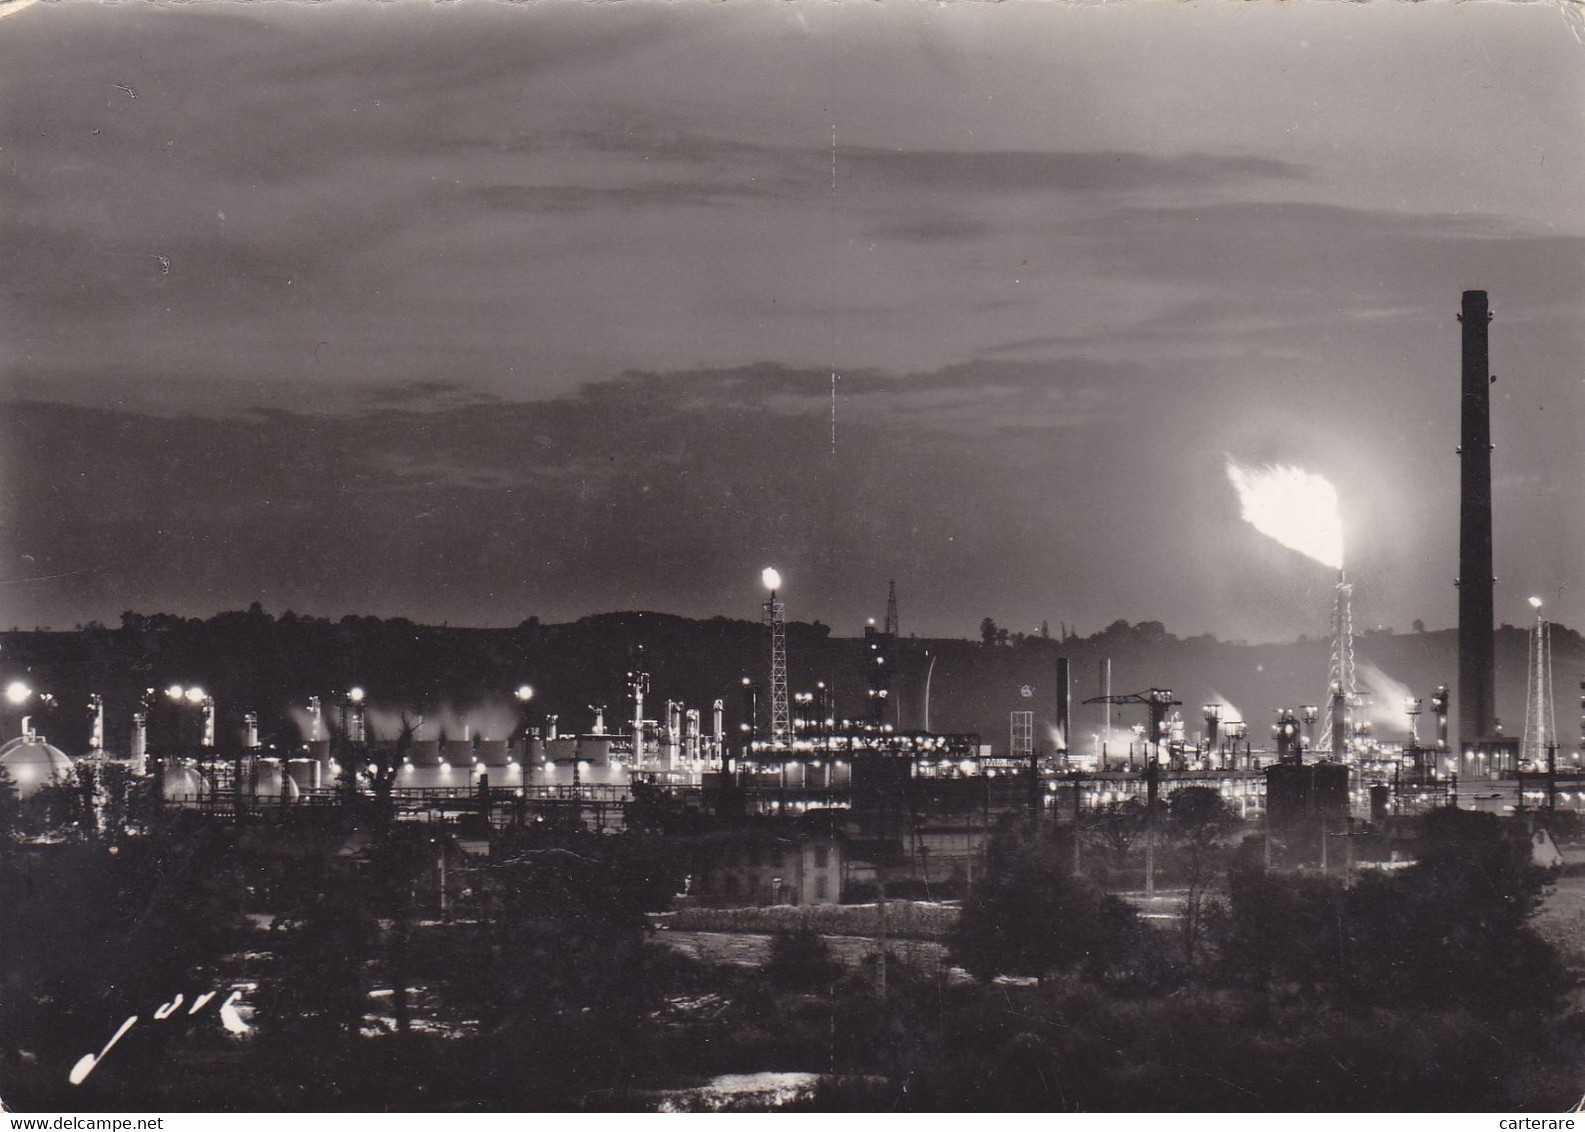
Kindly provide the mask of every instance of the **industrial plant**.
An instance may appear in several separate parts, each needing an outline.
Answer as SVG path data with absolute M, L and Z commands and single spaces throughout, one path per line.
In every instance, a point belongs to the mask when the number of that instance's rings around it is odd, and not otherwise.
M 897 583 L 890 583 L 884 625 L 865 628 L 856 672 L 842 674 L 862 695 L 842 703 L 824 680 L 803 688 L 790 681 L 785 586 L 774 566 L 763 570 L 761 660 L 731 692 L 696 704 L 674 698 L 641 667 L 624 673 L 625 702 L 592 705 L 546 704 L 526 682 L 491 710 L 427 718 L 412 704 L 381 704 L 361 687 L 327 688 L 290 708 L 299 733 L 289 741 L 264 743 L 256 704 L 221 705 L 199 685 L 144 689 L 116 745 L 108 742 L 105 697 L 89 695 L 86 749 L 68 753 L 53 746 L 34 724 L 42 711 L 69 711 L 18 676 L 4 692 L 18 734 L 0 751 L 0 765 L 23 798 L 110 764 L 149 784 L 162 809 L 198 812 L 219 821 L 263 821 L 378 797 L 398 820 L 447 823 L 480 834 L 552 819 L 600 831 L 621 830 L 637 797 L 664 796 L 673 807 L 724 823 L 785 820 L 800 839 L 818 838 L 841 855 L 840 880 L 806 891 L 765 881 L 739 895 L 760 902 L 843 899 L 844 890 L 871 891 L 878 882 L 944 885 L 960 893 L 990 832 L 1008 814 L 1060 823 L 1131 800 L 1153 815 L 1161 798 L 1184 786 L 1210 787 L 1242 818 L 1263 828 L 1266 858 L 1288 867 L 1336 867 L 1339 858 L 1388 861 L 1408 852 L 1393 823 L 1442 805 L 1518 814 L 1585 808 L 1585 773 L 1557 731 L 1549 626 L 1534 598 L 1523 731 L 1507 736 L 1496 719 L 1487 296 L 1473 290 L 1463 294 L 1460 554 L 1457 681 L 1412 692 L 1385 712 L 1402 720 L 1402 733 L 1377 727 L 1360 679 L 1337 493 L 1324 478 L 1294 467 L 1228 464 L 1228 477 L 1253 527 L 1335 573 L 1328 668 L 1262 725 L 1224 701 L 1186 707 L 1170 688 L 1113 689 L 1110 659 L 1101 664 L 1097 696 L 1075 696 L 1071 661 L 1055 641 L 1043 719 L 1014 705 L 1001 735 L 931 730 L 930 683 L 939 656 L 899 631 Z M 893 680 L 908 658 L 925 671 L 919 726 L 904 727 Z M 695 891 L 724 898 L 706 855 Z
M 225 1046 L 196 1045 L 195 1063 L 220 1073 L 252 1041 L 276 1058 L 302 1037 L 357 1055 L 375 1038 L 410 1060 L 509 1033 L 553 1066 L 526 1086 L 496 1064 L 436 1076 L 495 1090 L 496 1104 L 711 1105 L 696 1093 L 629 1093 L 653 1066 L 588 1093 L 582 1050 L 629 1026 L 719 1069 L 733 1058 L 695 1050 L 697 1036 L 732 1033 L 723 1004 L 769 977 L 794 1017 L 818 988 L 860 1004 L 852 1033 L 906 1002 L 947 1002 L 949 987 L 1026 978 L 1035 997 L 1058 969 L 1158 1004 L 1166 987 L 1320 985 L 1352 1009 L 1390 995 L 1494 1012 L 1553 994 L 1563 979 L 1539 951 L 1520 990 L 1486 987 L 1476 943 L 1453 974 L 1391 951 L 1424 932 L 1434 953 L 1462 926 L 1391 918 L 1473 845 L 1517 870 L 1493 900 L 1539 890 L 1536 866 L 1559 868 L 1585 805 L 1580 737 L 1560 733 L 1554 696 L 1554 636 L 1538 596 L 1525 629 L 1494 624 L 1487 294 L 1463 294 L 1457 654 L 1417 630 L 1418 688 L 1381 671 L 1383 637 L 1356 633 L 1338 492 L 1326 478 L 1292 465 L 1225 462 L 1243 521 L 1326 576 L 1325 638 L 1286 654 L 1259 712 L 1235 677 L 1258 651 L 1177 641 L 1155 625 L 1009 639 L 987 618 L 979 643 L 905 635 L 896 580 L 887 580 L 885 619 L 850 638 L 787 617 L 798 579 L 767 565 L 756 618 L 703 624 L 639 613 L 497 631 L 270 618 L 259 606 L 203 624 L 126 614 L 121 629 L 10 635 L 0 718 L 13 736 L 0 750 L 7 891 L 48 906 L 51 868 L 80 885 L 73 853 L 101 851 L 167 902 L 171 885 L 195 886 L 231 915 L 230 949 L 194 961 L 224 988 Z M 143 1062 L 110 1057 L 128 1028 L 72 1064 L 67 1085 L 142 1098 Z M 37 1095 L 56 1095 L 74 1031 L 48 1056 L 8 1046 L 8 1063 Z M 343 964 L 313 994 L 346 994 L 334 1022 L 298 990 L 301 958 Z M 1508 735 L 1497 715 L 1498 687 L 1523 674 L 1523 727 Z M 849 1056 L 865 1096 L 915 1078 L 864 1078 L 883 1033 Z M 427 1105 L 434 1084 L 407 1061 L 404 1104 Z M 1371 958 L 1362 984 L 1329 932 Z M 684 958 L 668 969 L 639 946 L 650 936 Z M 1427 982 L 1381 992 L 1376 980 L 1424 971 Z M 823 1082 L 841 1081 L 833 1043 Z M 138 912 L 126 931 L 158 931 Z M 598 1062 L 625 1065 L 615 1045 Z

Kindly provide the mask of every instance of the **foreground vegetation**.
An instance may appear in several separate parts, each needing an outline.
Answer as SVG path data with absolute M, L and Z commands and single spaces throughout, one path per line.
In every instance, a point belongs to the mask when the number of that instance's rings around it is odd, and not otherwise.
M 1192 802 L 1179 804 L 1177 837 L 1207 825 L 1204 896 L 1193 922 L 1152 923 L 1074 872 L 1064 829 L 1005 827 L 988 848 L 985 871 L 950 936 L 958 971 L 917 968 L 895 957 L 844 968 L 812 929 L 780 931 L 762 968 L 690 960 L 652 941 L 646 914 L 667 907 L 681 868 L 667 838 L 544 827 L 497 837 L 487 866 L 458 869 L 448 890 L 436 887 L 445 845 L 423 826 L 369 823 L 352 811 L 305 816 L 297 827 L 239 827 L 169 814 L 158 826 L 77 821 L 56 845 L 0 840 L 5 965 L 0 974 L 0 1065 L 10 1106 L 25 1110 L 510 1110 L 654 1108 L 669 1093 L 723 1074 L 781 1070 L 822 1074 L 820 1086 L 798 1105 L 829 1110 L 1559 1110 L 1579 1100 L 1585 1031 L 1571 1007 L 1572 976 L 1530 924 L 1549 877 L 1529 864 L 1528 842 L 1510 821 L 1445 809 L 1426 818 L 1414 867 L 1360 876 L 1352 886 L 1314 875 L 1264 873 L 1258 848 Z M 135 1014 L 139 1019 L 75 1087 L 66 1074 Z M 247 1033 L 232 1033 L 216 1012 L 233 988 Z M 191 1014 L 199 994 L 222 996 Z

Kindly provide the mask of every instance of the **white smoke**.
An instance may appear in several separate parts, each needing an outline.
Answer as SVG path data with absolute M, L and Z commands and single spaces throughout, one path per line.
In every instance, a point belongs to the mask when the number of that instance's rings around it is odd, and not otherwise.
M 1406 709 L 1406 701 L 1414 695 L 1409 686 L 1394 679 L 1377 666 L 1368 662 L 1357 662 L 1356 668 L 1360 689 L 1370 695 L 1365 707 L 1366 716 L 1377 731 L 1408 732 L 1410 719 Z
M 1222 716 L 1220 721 L 1223 725 L 1233 722 L 1245 722 L 1245 718 L 1242 712 L 1233 704 L 1229 698 L 1213 690 L 1207 702 L 1213 704 L 1222 704 Z

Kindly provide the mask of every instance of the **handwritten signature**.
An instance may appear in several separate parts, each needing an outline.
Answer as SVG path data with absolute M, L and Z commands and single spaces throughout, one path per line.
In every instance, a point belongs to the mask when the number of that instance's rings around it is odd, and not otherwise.
M 86 1054 L 71 1069 L 68 1078 L 72 1085 L 81 1085 L 117 1043 L 140 1022 L 140 1016 L 133 1015 L 126 1018 L 98 1054 Z M 217 1012 L 220 1023 L 230 1033 L 239 1035 L 249 1033 L 251 1028 L 241 1017 L 234 1005 L 242 998 L 242 990 L 233 990 L 220 1005 Z M 156 1007 L 151 1016 L 154 1021 L 164 1021 L 172 1017 L 185 1002 L 183 994 L 177 994 L 173 999 Z M 208 991 L 196 997 L 186 1011 L 187 1016 L 195 1015 L 217 996 L 218 991 Z

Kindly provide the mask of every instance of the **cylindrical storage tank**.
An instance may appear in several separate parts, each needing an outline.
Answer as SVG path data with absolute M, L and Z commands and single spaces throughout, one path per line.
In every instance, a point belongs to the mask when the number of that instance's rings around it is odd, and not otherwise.
M 257 775 L 255 793 L 255 797 L 278 799 L 284 790 L 289 800 L 296 800 L 301 794 L 296 782 L 285 771 L 278 761 L 261 761 L 257 765 Z
M 398 743 L 394 740 L 379 740 L 367 745 L 366 753 L 368 762 L 375 762 L 382 758 L 393 761 L 399 761 L 401 754 Z
M 568 763 L 576 761 L 580 758 L 579 751 L 579 740 L 575 737 L 563 737 L 546 741 L 547 757 L 550 761 L 558 763 Z
M 474 748 L 472 740 L 446 740 L 441 749 L 442 762 L 454 767 L 466 767 L 471 766 L 474 760 Z
M 293 758 L 286 764 L 286 773 L 300 790 L 314 790 L 321 784 L 321 764 L 315 760 L 304 758 Z
M 595 766 L 603 766 L 609 763 L 612 740 L 609 736 L 584 736 L 579 739 L 577 746 L 577 759 Z
M 483 765 L 491 767 L 504 767 L 511 760 L 507 740 L 480 740 L 477 750 L 479 762 Z
M 409 763 L 416 767 L 431 767 L 438 766 L 441 761 L 440 743 L 436 740 L 415 740 L 411 743 L 407 758 Z
M 442 771 L 438 764 L 418 766 L 408 762 L 402 767 L 397 780 L 397 786 L 404 788 L 434 788 L 455 786 L 459 778 L 458 772 L 447 769 Z
M 585 785 L 601 785 L 622 786 L 628 783 L 630 775 L 630 768 L 621 763 L 587 764 L 579 763 L 579 775 L 581 783 Z

